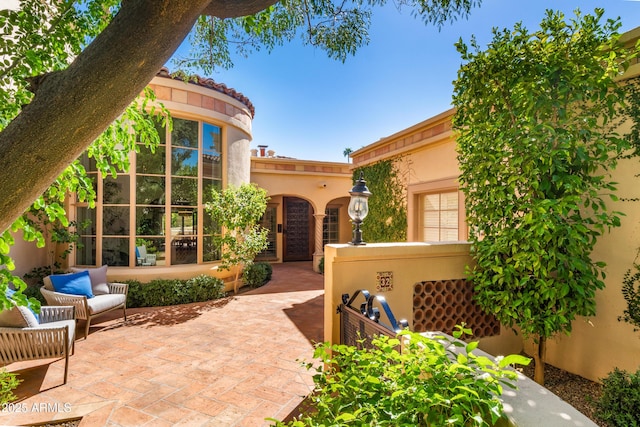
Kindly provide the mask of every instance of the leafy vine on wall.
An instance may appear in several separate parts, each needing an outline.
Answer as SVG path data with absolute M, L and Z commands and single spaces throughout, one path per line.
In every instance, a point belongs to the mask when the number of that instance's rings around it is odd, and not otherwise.
M 366 242 L 401 242 L 407 240 L 407 182 L 410 169 L 410 161 L 402 157 L 398 157 L 391 159 L 383 160 L 373 164 L 357 168 L 353 172 L 353 178 L 354 182 L 358 179 L 362 170 L 368 188 L 372 194 L 369 200 L 369 213 L 363 223 L 363 237 Z

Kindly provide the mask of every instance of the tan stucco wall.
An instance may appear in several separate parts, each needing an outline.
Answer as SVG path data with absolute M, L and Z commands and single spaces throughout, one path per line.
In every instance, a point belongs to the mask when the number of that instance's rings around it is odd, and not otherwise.
M 21 277 L 26 273 L 30 272 L 34 268 L 39 267 L 44 265 L 48 265 L 48 248 L 38 248 L 35 242 L 27 242 L 23 240 L 22 232 L 18 232 L 13 234 L 15 241 L 15 245 L 11 247 L 9 254 L 15 263 L 15 269 L 11 273 Z
M 365 289 L 376 295 L 384 295 L 397 320 L 406 319 L 412 329 L 413 309 L 413 284 L 424 281 L 455 279 L 465 278 L 465 267 L 472 262 L 469 252 L 469 244 L 464 242 L 435 244 L 419 243 L 382 243 L 363 246 L 341 245 L 327 245 L 325 249 L 325 289 L 324 322 L 325 340 L 337 344 L 340 339 L 339 315 L 335 312 L 344 293 L 352 295 L 358 290 Z M 522 347 L 521 340 L 508 331 L 503 330 L 500 336 L 482 341 L 482 349 L 493 354 L 503 354 L 519 352 Z M 393 272 L 393 290 L 386 292 L 376 292 L 376 272 Z M 383 314 L 381 321 L 388 322 Z
M 316 270 L 319 262 L 323 255 L 321 246 L 322 238 L 322 229 L 321 222 L 327 206 L 336 206 L 340 208 L 339 233 L 341 242 L 347 242 L 351 240 L 351 225 L 347 210 L 349 199 L 349 190 L 353 187 L 352 176 L 349 165 L 344 163 L 324 162 L 285 158 L 253 156 L 251 160 L 251 182 L 266 190 L 270 198 L 269 204 L 277 207 L 277 224 L 283 224 L 283 197 L 297 197 L 308 201 L 313 209 L 314 217 L 314 227 L 312 232 L 315 248 L 313 256 L 314 266 Z M 277 259 L 272 262 L 282 262 L 283 258 L 284 237 L 282 233 L 277 233 Z
M 596 293 L 596 316 L 589 319 L 580 318 L 574 322 L 571 336 L 560 335 L 549 343 L 547 353 L 548 363 L 593 380 L 597 380 L 606 376 L 615 367 L 635 372 L 640 366 L 640 332 L 634 332 L 632 325 L 616 320 L 627 307 L 621 292 L 624 273 L 633 266 L 640 243 L 640 202 L 621 201 L 608 203 L 610 209 L 624 212 L 625 216 L 621 218 L 622 226 L 600 237 L 592 255 L 592 260 L 606 262 L 606 269 L 605 289 Z M 636 177 L 640 169 L 640 163 L 637 159 L 621 161 L 613 176 L 614 181 L 619 182 L 617 195 L 621 198 L 640 198 L 640 178 Z

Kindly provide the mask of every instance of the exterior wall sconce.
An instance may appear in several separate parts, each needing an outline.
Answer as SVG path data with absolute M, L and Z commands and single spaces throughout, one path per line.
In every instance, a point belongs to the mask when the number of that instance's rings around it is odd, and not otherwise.
M 360 227 L 364 219 L 368 214 L 369 207 L 368 206 L 368 199 L 372 193 L 367 189 L 366 182 L 363 177 L 363 172 L 361 171 L 359 179 L 349 193 L 351 197 L 348 209 L 348 213 L 356 227 L 353 233 L 353 240 L 349 244 L 356 245 L 365 245 L 366 243 L 362 241 L 362 234 Z

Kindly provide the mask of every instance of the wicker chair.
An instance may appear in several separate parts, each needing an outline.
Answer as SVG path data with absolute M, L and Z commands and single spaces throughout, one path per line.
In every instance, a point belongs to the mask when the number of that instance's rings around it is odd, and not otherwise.
M 73 305 L 76 309 L 75 314 L 77 320 L 81 319 L 86 321 L 84 333 L 84 338 L 87 338 L 92 319 L 103 314 L 116 309 L 123 309 L 124 320 L 126 321 L 126 302 L 128 290 L 128 284 L 116 283 L 107 283 L 109 294 L 97 295 L 90 299 L 85 296 L 55 292 L 49 276 L 44 278 L 44 286 L 39 289 L 49 306 Z
M 74 353 L 75 331 L 76 325 L 73 306 L 62 306 L 52 307 L 42 305 L 38 321 L 40 325 L 33 327 L 0 327 L 0 361 L 5 365 L 16 362 L 41 359 L 58 358 L 65 358 L 64 384 L 67 383 L 69 355 Z

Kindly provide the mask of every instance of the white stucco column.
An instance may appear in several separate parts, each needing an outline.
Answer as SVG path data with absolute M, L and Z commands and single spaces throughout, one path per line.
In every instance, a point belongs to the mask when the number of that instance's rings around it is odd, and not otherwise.
M 227 128 L 227 184 L 238 186 L 250 182 L 250 137 L 243 131 L 230 126 Z
M 324 255 L 323 246 L 323 219 L 327 216 L 323 213 L 314 213 L 315 225 L 315 250 L 313 254 L 313 267 L 314 271 L 319 272 L 319 263 L 321 259 Z

